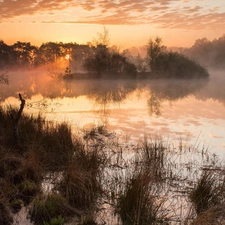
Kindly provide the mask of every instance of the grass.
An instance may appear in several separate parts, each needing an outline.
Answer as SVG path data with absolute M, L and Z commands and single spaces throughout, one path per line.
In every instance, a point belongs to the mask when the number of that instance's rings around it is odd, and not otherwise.
M 73 212 L 78 212 L 77 208 L 88 208 L 93 205 L 97 197 L 101 195 L 102 191 L 100 182 L 101 178 L 100 174 L 105 162 L 105 157 L 102 153 L 103 144 L 99 144 L 93 139 L 87 142 L 87 138 L 83 140 L 72 135 L 69 125 L 65 123 L 58 124 L 54 124 L 47 121 L 40 115 L 36 117 L 23 115 L 20 120 L 19 127 L 20 146 L 14 144 L 13 139 L 13 130 L 10 125 L 11 123 L 10 114 L 16 114 L 17 110 L 9 108 L 5 110 L 0 107 L 0 123 L 4 125 L 0 127 L 1 152 L 0 159 L 0 178 L 3 179 L 2 194 L 6 196 L 9 200 L 8 202 L 14 213 L 18 212 L 22 206 L 31 207 L 30 213 L 32 221 L 36 224 L 43 224 L 43 222 L 51 224 L 62 223 L 61 219 L 57 217 L 58 213 L 61 209 L 57 208 L 60 204 Z M 58 190 L 58 199 L 53 195 L 46 197 L 42 197 L 43 193 L 42 184 L 50 174 L 57 174 L 58 178 L 52 182 L 53 187 L 49 194 L 53 194 L 56 189 Z M 96 130 L 101 136 L 105 132 L 102 127 Z M 48 204 L 56 204 L 54 211 Z M 57 202 L 60 198 L 64 199 L 62 203 Z M 50 216 L 45 218 L 44 212 Z M 76 217 L 79 213 L 74 214 Z
M 93 219 L 91 215 L 86 215 L 82 217 L 81 216 L 80 222 L 79 220 L 78 225 L 99 225 L 95 222 L 94 217 Z
M 56 224 L 63 224 L 65 220 L 65 217 L 75 216 L 77 213 L 77 211 L 69 205 L 66 201 L 61 195 L 55 194 L 52 194 L 48 195 L 40 195 L 32 201 L 31 208 L 30 207 L 29 213 L 31 221 L 36 225 L 40 225 L 51 224 L 51 225 Z
M 225 200 L 225 185 L 224 180 L 221 181 L 219 176 L 213 171 L 207 170 L 202 172 L 202 174 L 195 186 L 191 191 L 189 195 L 190 200 L 192 203 L 194 207 L 197 214 L 204 212 L 214 206 L 218 205 Z
M 104 164 L 104 159 L 100 157 L 102 156 L 98 148 L 97 148 L 87 150 L 86 152 L 83 148 L 75 153 L 71 162 L 68 166 L 66 170 L 62 174 L 62 178 L 59 183 L 58 188 L 59 192 L 65 197 L 72 206 L 82 208 L 89 208 L 94 201 L 102 192 L 101 183 L 100 185 L 101 175 L 101 168 Z
M 165 198 L 162 197 L 162 189 L 161 184 L 165 179 L 165 171 L 167 168 L 167 154 L 166 149 L 162 141 L 149 142 L 146 137 L 146 139 L 138 145 L 136 150 L 135 157 L 131 160 L 132 162 L 131 166 L 129 166 L 125 172 L 126 178 L 124 181 L 123 188 L 119 188 L 117 206 L 118 212 L 121 218 L 123 224 L 127 225 L 138 224 L 169 224 L 168 211 L 169 210 L 165 210 L 164 203 L 165 205 Z
M 217 206 L 211 207 L 207 210 L 198 215 L 198 217 L 190 224 L 193 225 L 218 225 L 216 224 L 221 225 L 225 223 L 225 219 L 224 210 L 225 204 L 223 203 L 219 204 L 215 205 Z
M 167 224 L 168 220 L 165 215 L 160 212 L 163 202 L 158 195 L 154 191 L 154 183 L 150 175 L 146 172 L 141 172 L 136 175 L 126 182 L 125 191 L 119 196 L 118 205 L 119 213 L 121 217 L 122 222 L 126 225 L 139 224 L 145 225 L 156 224 Z
M 40 159 L 42 164 L 44 164 L 46 170 L 53 170 L 60 169 L 65 166 L 72 156 L 75 150 L 73 143 L 73 137 L 71 133 L 71 129 L 68 125 L 64 123 L 60 124 L 55 124 L 47 121 L 40 115 L 37 117 L 23 115 L 20 122 L 19 130 L 20 146 L 12 145 L 14 137 L 13 135 L 14 131 L 11 125 L 11 115 L 15 114 L 17 110 L 15 109 L 10 109 L 10 108 L 5 111 L 0 107 L 0 122 L 2 125 L 0 129 L 2 136 L 2 145 L 7 149 L 12 149 L 9 151 L 21 154 L 21 153 L 26 154 L 33 148 L 37 157 Z
M 0 194 L 0 224 L 8 225 L 12 224 L 13 220 L 12 214 L 10 210 L 10 205 L 8 201 L 3 197 L 1 191 Z
M 65 123 L 57 124 L 46 121 L 41 115 L 36 117 L 23 115 L 19 122 L 20 146 L 13 144 L 13 130 L 11 126 L 11 114 L 16 113 L 17 109 L 4 109 L 0 107 L 0 182 L 1 186 L 0 195 L 0 224 L 13 224 L 13 214 L 19 211 L 24 205 L 29 211 L 30 219 L 36 224 L 54 225 L 66 223 L 73 216 L 79 224 L 98 224 L 97 219 L 100 212 L 106 210 L 102 205 L 109 205 L 114 211 L 118 218 L 118 224 L 124 225 L 167 224 L 173 223 L 178 224 L 185 220 L 190 224 L 203 219 L 202 213 L 209 212 L 216 217 L 217 207 L 222 210 L 220 205 L 224 203 L 224 178 L 224 170 L 217 158 L 211 155 L 204 149 L 199 149 L 194 146 L 188 147 L 184 143 L 170 144 L 159 138 L 153 142 L 147 135 L 144 140 L 134 145 L 120 142 L 118 137 L 110 133 L 105 126 L 94 127 L 88 130 L 84 130 L 81 136 L 75 136 L 72 132 L 70 126 Z M 51 188 L 44 190 L 43 185 L 46 181 Z M 180 208 L 184 209 L 185 213 L 179 213 Z M 192 214 L 187 214 L 191 209 L 195 209 Z M 103 219 L 107 225 L 107 218 Z
M 51 222 L 44 222 L 44 225 L 63 225 L 65 223 L 65 219 L 60 215 L 60 216 L 52 218 L 50 221 Z

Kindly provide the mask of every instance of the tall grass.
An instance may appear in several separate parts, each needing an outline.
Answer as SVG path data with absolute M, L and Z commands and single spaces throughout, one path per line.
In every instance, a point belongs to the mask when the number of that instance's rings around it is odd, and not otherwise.
M 65 221 L 65 217 L 67 218 L 72 216 L 77 215 L 78 212 L 67 203 L 65 199 L 61 196 L 57 194 L 51 194 L 49 195 L 41 195 L 34 199 L 31 205 L 29 212 L 30 217 L 31 221 L 33 221 L 35 225 L 39 225 L 50 224 L 54 222 L 52 221 Z
M 162 188 L 159 184 L 165 180 L 166 161 L 167 157 L 166 149 L 161 141 L 149 142 L 146 138 L 137 149 L 138 151 L 135 156 L 133 160 L 133 166 L 128 168 L 126 179 L 123 187 L 118 193 L 118 200 L 117 204 L 118 212 L 121 218 L 123 224 L 129 225 L 136 224 L 169 224 L 168 211 L 164 208 L 165 200 L 162 194 Z
M 4 197 L 0 191 L 0 224 L 8 225 L 12 224 L 13 220 L 12 214 L 10 210 L 10 205 L 8 201 Z
M 93 148 L 85 149 L 83 144 L 75 153 L 71 161 L 65 170 L 62 174 L 62 178 L 59 183 L 58 188 L 59 192 L 65 197 L 72 206 L 82 208 L 89 208 L 96 198 L 102 193 L 101 182 L 101 168 L 104 167 L 104 159 L 102 154 L 99 148 Z
M 199 220 L 204 212 L 216 209 L 225 200 L 224 170 L 218 159 L 210 154 L 204 149 L 198 149 L 199 146 L 188 146 L 183 143 L 175 144 L 169 144 L 162 139 L 157 139 L 153 141 L 147 135 L 143 141 L 136 144 L 121 143 L 118 137 L 110 133 L 105 126 L 94 127 L 88 130 L 84 130 L 83 135 L 77 136 L 73 134 L 69 125 L 65 123 L 57 124 L 46 121 L 41 115 L 34 117 L 23 114 L 18 124 L 20 141 L 18 146 L 13 143 L 13 134 L 11 114 L 16 113 L 16 109 L 4 109 L 0 107 L 0 182 L 1 186 L 0 193 L 0 220 L 4 224 L 12 224 L 12 213 L 18 212 L 22 206 L 28 207 L 31 219 L 35 224 L 58 224 L 63 223 L 71 216 L 79 217 L 79 224 L 97 223 L 97 215 L 104 205 L 110 206 L 118 218 L 118 224 L 130 225 L 161 224 L 181 224 L 185 221 L 190 224 Z M 43 187 L 46 180 L 51 188 L 46 192 Z M 194 213 L 187 214 L 193 209 Z
M 220 203 L 225 201 L 225 186 L 224 177 L 221 181 L 221 177 L 214 171 L 210 170 L 204 170 L 201 176 L 194 187 L 191 191 L 189 195 L 190 200 L 192 203 L 195 209 L 197 214 L 199 214 L 209 209 L 210 208 L 220 204 Z
M 224 209 L 225 205 L 223 201 L 221 204 L 217 204 L 216 206 L 211 207 L 205 211 L 199 214 L 195 220 L 190 224 L 192 225 L 221 225 L 225 224 L 225 218 Z
M 164 201 L 160 198 L 159 193 L 155 190 L 154 183 L 151 176 L 146 172 L 141 172 L 135 175 L 131 179 L 127 181 L 124 192 L 119 197 L 118 203 L 119 213 L 121 217 L 123 224 L 130 225 L 136 224 L 138 225 L 143 224 L 141 225 L 160 224 L 169 224 L 168 219 L 164 213 L 161 207 L 163 205 Z

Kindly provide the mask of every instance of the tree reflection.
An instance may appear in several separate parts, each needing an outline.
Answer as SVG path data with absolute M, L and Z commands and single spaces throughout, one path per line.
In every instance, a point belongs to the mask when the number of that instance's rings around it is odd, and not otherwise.
M 159 99 L 155 93 L 152 93 L 148 101 L 147 102 L 149 109 L 149 111 L 150 115 L 154 114 L 158 116 L 162 115 L 161 114 L 161 104 L 162 100 L 160 98 Z
M 38 102 L 33 104 L 29 107 L 42 108 L 46 108 L 46 104 L 52 104 L 51 100 L 57 99 L 58 104 L 61 98 L 76 98 L 83 96 L 90 100 L 96 109 L 106 113 L 110 107 L 117 107 L 124 103 L 131 96 L 147 98 L 147 104 L 150 114 L 161 115 L 162 111 L 162 105 L 164 101 L 174 102 L 192 95 L 199 97 L 199 90 L 206 86 L 209 82 L 206 80 L 148 80 L 62 80 L 55 79 L 45 75 L 45 73 L 41 74 L 27 74 L 16 74 L 12 76 L 10 75 L 10 85 L 3 85 L 0 91 L 1 101 L 3 101 L 9 97 L 16 97 L 18 92 L 21 92 L 28 103 L 33 98 L 31 97 L 40 95 L 41 99 L 34 99 Z M 207 91 L 209 87 L 202 92 L 206 97 L 205 99 L 210 98 Z M 225 99 L 225 96 L 215 95 L 219 100 L 219 97 Z M 216 90 L 219 91 L 221 90 L 218 85 Z M 141 95 L 144 91 L 145 96 Z
M 1 74 L 0 75 L 0 84 L 7 84 L 8 86 L 9 83 L 8 76 L 6 72 Z
M 109 105 L 119 106 L 123 101 L 127 99 L 130 94 L 134 92 L 137 88 L 137 84 L 136 82 L 128 81 L 116 81 L 112 80 L 110 81 L 105 81 L 99 82 L 94 85 L 89 86 L 89 92 L 87 96 L 88 98 L 89 99 L 93 101 L 95 106 L 100 108 L 104 110 L 104 112 L 109 108 Z
M 180 80 L 158 81 L 154 81 L 149 83 L 148 87 L 151 93 L 148 101 L 148 105 L 150 114 L 154 114 L 158 116 L 161 115 L 161 108 L 162 108 L 161 104 L 165 101 L 174 102 L 180 99 L 182 99 L 188 97 L 189 95 L 193 95 L 197 93 L 197 92 L 208 84 L 208 80 L 203 79 L 201 80 L 197 79 L 199 80 Z

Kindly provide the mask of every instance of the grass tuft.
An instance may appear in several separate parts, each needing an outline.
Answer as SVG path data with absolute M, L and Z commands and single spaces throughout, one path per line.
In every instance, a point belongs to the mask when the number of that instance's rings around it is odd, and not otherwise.
M 123 224 L 127 225 L 140 224 L 144 225 L 155 224 L 168 224 L 167 218 L 160 213 L 161 207 L 163 203 L 158 196 L 154 192 L 153 184 L 151 176 L 147 173 L 142 171 L 127 181 L 124 191 L 119 197 L 118 206 L 120 216 Z
M 204 171 L 203 172 L 200 178 L 197 182 L 195 186 L 191 191 L 189 195 L 190 200 L 193 205 L 195 209 L 197 214 L 199 214 L 209 209 L 210 208 L 215 206 L 219 204 L 223 201 L 225 200 L 225 184 L 223 180 L 221 183 L 221 181 L 217 175 L 212 171 L 206 171 L 208 170 Z
M 91 206 L 96 199 L 99 194 L 101 194 L 102 190 L 100 182 L 100 178 L 101 168 L 103 162 L 97 149 L 87 151 L 83 148 L 80 148 L 75 154 L 71 162 L 63 173 L 62 178 L 58 186 L 59 191 L 68 201 L 72 206 L 80 208 L 87 208 Z
M 47 195 L 41 195 L 34 199 L 31 205 L 31 207 L 29 211 L 30 218 L 32 222 L 36 225 L 42 225 L 47 223 L 50 224 L 54 222 L 52 221 L 64 221 L 65 216 L 66 217 L 73 216 L 77 214 L 77 211 L 69 205 L 63 197 L 57 194 L 51 194 Z

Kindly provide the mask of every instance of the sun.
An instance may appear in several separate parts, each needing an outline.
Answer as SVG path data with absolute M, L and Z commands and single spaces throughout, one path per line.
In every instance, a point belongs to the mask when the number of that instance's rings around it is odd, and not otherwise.
M 70 55 L 68 54 L 64 57 L 68 60 L 70 59 Z

